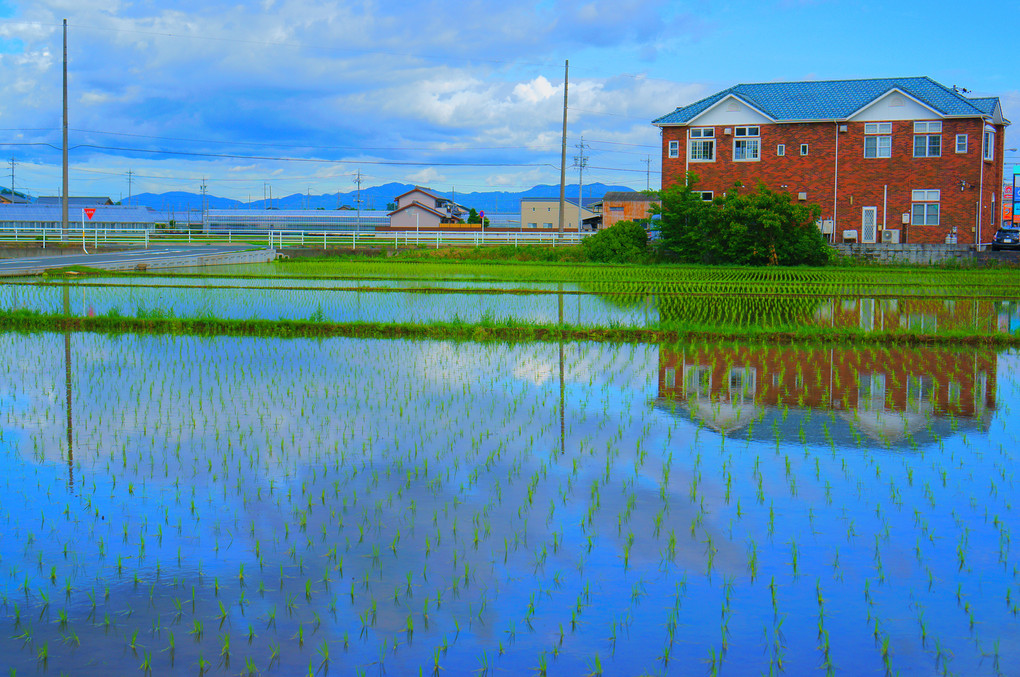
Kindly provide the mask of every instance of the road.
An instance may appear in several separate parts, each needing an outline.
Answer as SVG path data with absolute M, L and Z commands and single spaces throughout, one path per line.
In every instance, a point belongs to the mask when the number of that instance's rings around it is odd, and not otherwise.
M 172 246 L 108 253 L 59 255 L 0 260 L 0 276 L 33 274 L 49 269 L 73 266 L 84 266 L 115 270 L 133 269 L 141 265 L 151 268 L 159 268 L 248 262 L 253 256 L 269 261 L 276 256 L 271 250 L 251 251 L 251 245 L 176 245 Z

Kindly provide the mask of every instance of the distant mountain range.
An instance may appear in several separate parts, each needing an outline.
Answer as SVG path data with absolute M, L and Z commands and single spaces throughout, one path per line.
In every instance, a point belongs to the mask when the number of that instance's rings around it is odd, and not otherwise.
M 248 202 L 206 195 L 206 207 L 210 209 L 262 209 L 271 207 L 283 210 L 304 209 L 319 209 L 334 210 L 341 206 L 356 208 L 357 191 L 318 195 L 296 194 L 275 198 L 271 201 L 259 199 Z M 519 211 L 520 198 L 548 197 L 559 198 L 559 185 L 539 185 L 522 192 L 510 192 L 502 191 L 488 192 L 456 193 L 434 190 L 436 194 L 449 198 L 466 207 L 493 213 L 515 213 Z M 203 199 L 200 194 L 185 192 L 168 192 L 163 194 L 143 193 L 131 197 L 130 204 L 149 207 L 159 211 L 171 210 L 202 209 Z M 390 183 L 361 190 L 362 210 L 386 210 L 396 197 L 414 188 L 413 184 Z M 583 187 L 583 198 L 600 197 L 610 191 L 628 191 L 632 188 L 595 183 Z M 566 185 L 566 198 L 576 200 L 578 195 L 578 184 Z M 122 204 L 129 204 L 126 198 Z

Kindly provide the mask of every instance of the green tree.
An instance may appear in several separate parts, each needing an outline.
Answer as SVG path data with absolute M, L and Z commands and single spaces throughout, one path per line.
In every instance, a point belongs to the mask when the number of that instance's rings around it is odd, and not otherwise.
M 648 234 L 643 225 L 634 221 L 620 221 L 612 226 L 582 240 L 582 249 L 589 260 L 597 262 L 633 263 L 644 262 L 648 256 Z
M 471 224 L 476 224 L 481 223 L 482 220 L 480 215 L 475 208 L 471 208 L 470 207 L 466 223 Z M 485 218 L 484 222 L 483 227 L 489 227 L 489 219 Z
M 829 260 L 829 249 L 816 224 L 821 211 L 817 204 L 803 205 L 793 202 L 789 194 L 772 191 L 760 183 L 756 190 L 743 189 L 738 183 L 723 196 L 718 196 L 712 202 L 702 201 L 700 193 L 693 190 L 698 178 L 691 174 L 686 185 L 675 186 L 663 192 L 660 211 L 663 248 L 684 262 L 714 264 L 760 265 L 822 265 Z

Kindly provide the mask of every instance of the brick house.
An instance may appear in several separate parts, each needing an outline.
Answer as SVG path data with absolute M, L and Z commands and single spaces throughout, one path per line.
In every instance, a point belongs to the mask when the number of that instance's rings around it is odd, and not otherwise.
M 652 121 L 662 133 L 662 188 L 684 182 L 688 171 L 700 177 L 695 187 L 707 200 L 730 189 L 736 181 L 751 187 L 760 181 L 773 190 L 789 192 L 794 199 L 821 206 L 821 228 L 831 242 L 973 243 L 990 241 L 998 224 L 1002 196 L 1005 120 L 997 97 L 973 98 L 925 77 L 736 85 Z

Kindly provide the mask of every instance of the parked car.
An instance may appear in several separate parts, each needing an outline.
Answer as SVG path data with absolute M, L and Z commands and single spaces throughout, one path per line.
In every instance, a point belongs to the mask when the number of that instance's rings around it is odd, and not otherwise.
M 1014 228 L 1000 228 L 996 233 L 992 240 L 991 247 L 992 251 L 997 251 L 1001 249 L 1020 249 L 1020 229 Z

